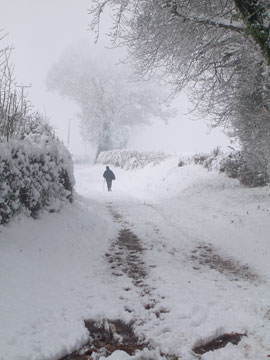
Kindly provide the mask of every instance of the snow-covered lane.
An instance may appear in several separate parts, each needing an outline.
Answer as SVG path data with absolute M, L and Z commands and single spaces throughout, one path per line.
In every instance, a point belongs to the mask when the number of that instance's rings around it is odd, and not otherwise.
M 134 320 L 136 333 L 145 337 L 156 350 L 150 359 L 161 359 L 159 349 L 164 353 L 175 354 L 186 360 L 194 359 L 191 349 L 198 340 L 225 332 L 248 333 L 237 346 L 229 345 L 222 349 L 202 355 L 201 360 L 220 360 L 265 359 L 270 353 L 269 260 L 269 219 L 270 207 L 268 189 L 243 189 L 236 182 L 214 173 L 207 172 L 199 166 L 178 168 L 174 160 L 169 160 L 157 166 L 135 171 L 114 170 L 116 177 L 111 194 L 105 190 L 102 177 L 104 166 L 79 165 L 75 167 L 77 197 L 74 204 L 65 206 L 60 213 L 44 214 L 37 220 L 25 218 L 15 220 L 0 231 L 0 287 L 0 360 L 54 360 L 80 347 L 89 337 L 84 325 L 84 319 L 122 319 L 126 321 Z M 141 243 L 140 261 L 146 272 L 142 285 L 136 285 L 127 272 L 118 277 L 114 274 L 121 271 L 111 265 L 105 255 L 111 252 L 118 252 L 117 244 L 113 247 L 121 228 L 128 229 L 136 234 Z M 140 359 L 140 355 L 132 357 L 124 353 L 111 354 L 112 359 Z M 112 212 L 118 214 L 113 219 Z
M 102 167 L 76 169 L 81 175 L 85 196 L 96 196 L 88 192 L 84 186 L 84 180 L 94 178 L 97 186 L 96 191 L 104 203 L 109 203 L 119 213 L 129 226 L 143 241 L 146 249 L 145 260 L 151 270 L 147 282 L 152 291 L 151 297 L 146 300 L 156 304 L 145 313 L 141 307 L 133 305 L 133 317 L 144 321 L 137 321 L 138 329 L 159 346 L 166 353 L 175 353 L 187 359 L 194 359 L 191 349 L 195 343 L 203 339 L 224 333 L 238 332 L 248 334 L 238 346 L 229 345 L 223 349 L 203 354 L 202 359 L 244 359 L 264 359 L 270 352 L 269 301 L 268 297 L 270 272 L 267 262 L 269 255 L 268 237 L 269 231 L 269 201 L 266 196 L 267 189 L 242 189 L 237 182 L 207 171 L 199 167 L 187 169 L 177 169 L 178 173 L 167 163 L 167 174 L 162 168 L 162 179 L 151 175 L 151 171 L 133 171 L 129 173 L 118 169 L 117 180 L 112 194 L 102 190 L 101 183 Z M 215 255 L 223 266 L 215 268 Z M 130 306 L 131 299 L 127 297 L 125 306 Z M 155 315 L 164 310 L 159 318 Z M 142 301 L 138 295 L 138 304 Z M 201 261 L 207 256 L 207 261 Z

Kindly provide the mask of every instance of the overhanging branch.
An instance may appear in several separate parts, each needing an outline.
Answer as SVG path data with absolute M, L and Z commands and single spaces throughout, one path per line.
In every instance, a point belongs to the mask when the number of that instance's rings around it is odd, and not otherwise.
M 174 17 L 183 19 L 185 21 L 189 21 L 189 22 L 201 24 L 207 26 L 218 28 L 222 28 L 222 29 L 234 31 L 242 33 L 245 32 L 245 28 L 236 24 L 232 23 L 228 24 L 221 22 L 209 19 L 192 16 L 185 15 L 180 13 L 177 9 L 173 7 L 172 10 L 172 16 Z

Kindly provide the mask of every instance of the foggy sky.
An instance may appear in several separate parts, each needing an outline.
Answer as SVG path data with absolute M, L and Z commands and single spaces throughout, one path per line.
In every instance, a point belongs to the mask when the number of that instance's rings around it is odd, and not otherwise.
M 50 118 L 50 122 L 54 127 L 58 136 L 67 142 L 68 123 L 70 119 L 71 127 L 70 150 L 75 153 L 81 153 L 94 150 L 90 147 L 84 145 L 79 134 L 79 124 L 75 114 L 80 110 L 69 100 L 62 99 L 57 93 L 47 91 L 45 81 L 50 66 L 56 61 L 66 48 L 84 40 L 95 50 L 94 37 L 88 29 L 90 18 L 88 11 L 91 1 L 85 0 L 0 0 L 1 9 L 0 16 L 0 29 L 4 28 L 10 35 L 2 42 L 1 47 L 5 44 L 13 45 L 15 49 L 12 55 L 12 59 L 15 64 L 15 72 L 17 83 L 27 85 L 31 83 L 32 87 L 28 90 L 29 98 L 36 109 Z M 230 143 L 220 130 L 214 130 L 208 135 L 209 129 L 203 121 L 191 121 L 189 115 L 185 115 L 188 109 L 188 104 L 184 97 L 179 96 L 175 103 L 179 111 L 176 119 L 170 121 L 167 126 L 158 121 L 150 128 L 145 127 L 136 130 L 130 141 L 129 147 L 141 150 L 160 150 L 172 152 L 188 152 L 209 151 L 219 145 L 225 147 Z M 108 40 L 101 38 L 98 46 L 103 46 L 104 42 L 108 44 Z

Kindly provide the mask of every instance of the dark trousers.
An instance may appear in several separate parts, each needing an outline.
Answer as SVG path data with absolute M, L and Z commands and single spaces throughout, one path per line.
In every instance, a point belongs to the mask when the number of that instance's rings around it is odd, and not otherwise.
M 112 181 L 112 179 L 106 179 L 107 187 L 108 187 L 108 191 L 111 191 Z

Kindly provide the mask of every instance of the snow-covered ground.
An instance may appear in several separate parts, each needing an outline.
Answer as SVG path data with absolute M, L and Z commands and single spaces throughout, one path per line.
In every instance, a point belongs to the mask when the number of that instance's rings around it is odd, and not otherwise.
M 248 189 L 242 188 L 236 181 L 194 165 L 177 167 L 177 159 L 172 158 L 154 167 L 149 166 L 136 172 L 114 169 L 116 176 L 112 192 L 107 192 L 102 179 L 103 166 L 78 165 L 76 169 L 77 199 L 73 205 L 68 205 L 58 214 L 43 214 L 37 221 L 25 218 L 15 220 L 0 231 L 0 360 L 53 360 L 81 347 L 88 337 L 88 333 L 84 326 L 84 319 L 112 319 L 135 320 L 135 331 L 149 342 L 155 350 L 147 359 L 161 359 L 160 352 L 174 354 L 185 360 L 196 359 L 191 350 L 201 340 L 221 334 L 234 332 L 247 334 L 237 346 L 229 344 L 224 348 L 201 355 L 201 360 L 257 360 L 266 359 L 270 354 L 270 267 L 269 263 L 270 249 L 270 188 Z M 148 290 L 146 294 L 125 274 L 115 276 L 105 256 L 110 251 L 121 227 L 131 229 L 141 240 L 144 250 L 141 254 L 146 272 L 144 283 Z M 130 356 L 119 351 L 110 356 L 111 359 L 139 359 L 141 355 Z M 114 221 L 111 213 L 116 214 L 119 223 Z

